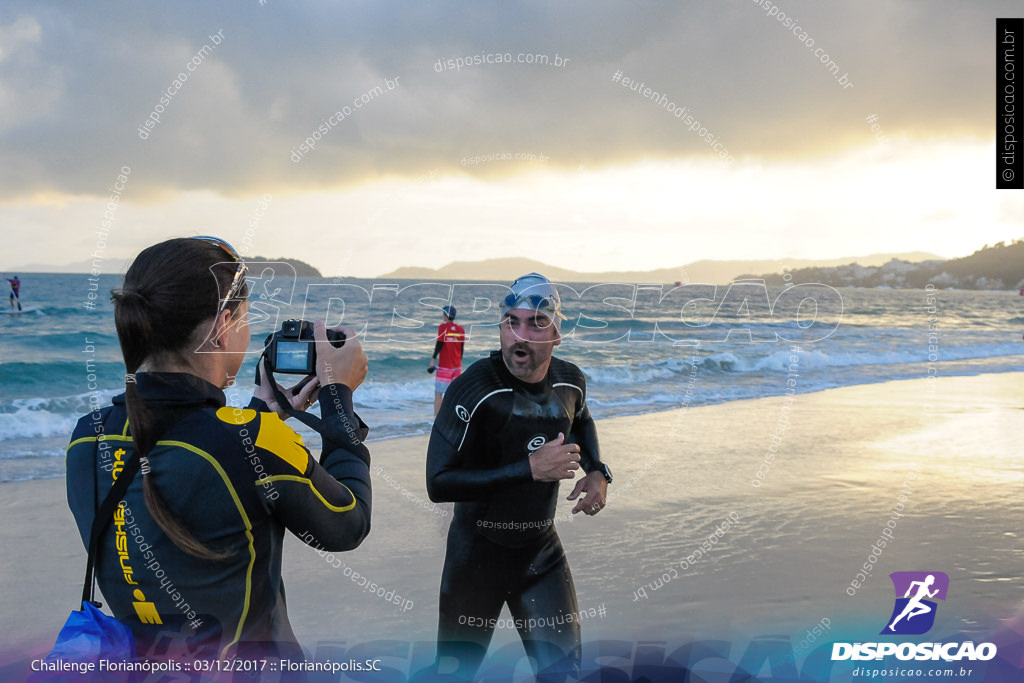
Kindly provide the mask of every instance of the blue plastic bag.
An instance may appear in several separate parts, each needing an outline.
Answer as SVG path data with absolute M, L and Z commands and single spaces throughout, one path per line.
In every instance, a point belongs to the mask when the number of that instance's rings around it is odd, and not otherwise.
M 60 632 L 53 648 L 46 658 L 47 662 L 61 661 L 72 662 L 126 661 L 135 659 L 135 644 L 131 630 L 116 619 L 105 614 L 91 602 L 83 602 L 82 610 L 72 612 Z M 52 677 L 43 676 L 32 680 L 60 680 L 60 676 Z

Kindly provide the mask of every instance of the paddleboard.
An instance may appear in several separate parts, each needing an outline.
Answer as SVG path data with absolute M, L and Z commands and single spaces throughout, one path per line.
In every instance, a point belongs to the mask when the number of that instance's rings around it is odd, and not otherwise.
M 40 306 L 25 306 L 20 310 L 5 308 L 0 308 L 0 314 L 13 315 L 17 315 L 34 312 L 38 315 L 44 315 L 44 314 Z

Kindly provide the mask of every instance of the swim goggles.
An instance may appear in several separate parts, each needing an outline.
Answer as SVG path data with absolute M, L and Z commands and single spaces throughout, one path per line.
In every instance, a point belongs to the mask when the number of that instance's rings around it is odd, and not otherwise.
M 502 314 L 517 308 L 532 310 L 546 315 L 557 325 L 566 318 L 561 312 L 561 302 L 556 288 L 547 278 L 537 273 L 531 273 L 516 279 L 510 286 L 508 293 L 502 303 Z
M 248 270 L 246 263 L 234 248 L 227 242 L 217 237 L 209 236 L 195 236 L 191 238 L 201 240 L 215 245 L 219 247 L 231 257 L 233 262 L 237 263 L 237 267 L 230 286 L 225 297 L 221 299 L 216 315 L 218 317 L 231 300 L 239 298 L 239 294 L 245 283 L 245 276 Z

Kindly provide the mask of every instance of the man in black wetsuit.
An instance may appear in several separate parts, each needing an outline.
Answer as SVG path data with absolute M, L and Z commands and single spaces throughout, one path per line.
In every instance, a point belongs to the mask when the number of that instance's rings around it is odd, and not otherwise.
M 448 389 L 431 433 L 427 458 L 427 490 L 432 501 L 456 501 L 454 517 L 450 527 L 440 591 L 437 668 L 444 673 L 458 661 L 457 677 L 472 678 L 482 662 L 503 605 L 507 603 L 528 655 L 534 659 L 535 671 L 553 674 L 575 673 L 579 668 L 580 636 L 576 595 L 567 561 L 553 524 L 560 480 L 573 479 L 580 468 L 584 473 L 567 499 L 574 500 L 585 494 L 571 512 L 595 515 L 604 507 L 611 472 L 600 462 L 595 424 L 587 408 L 585 378 L 577 366 L 551 356 L 560 341 L 561 305 L 556 288 L 544 277 L 533 272 L 514 281 L 502 306 L 500 350 L 473 364 Z

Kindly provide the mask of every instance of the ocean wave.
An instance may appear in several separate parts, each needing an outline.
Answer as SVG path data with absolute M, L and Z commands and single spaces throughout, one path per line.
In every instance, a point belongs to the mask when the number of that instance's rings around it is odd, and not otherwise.
M 48 411 L 23 409 L 16 412 L 0 414 L 0 439 L 51 437 L 65 434 L 70 436 L 77 421 L 77 417 L 67 414 L 56 414 Z
M 680 358 L 672 358 L 658 361 L 648 361 L 630 365 L 586 366 L 580 367 L 587 379 L 588 384 L 597 385 L 611 385 L 628 386 L 646 383 L 660 379 L 670 379 L 684 373 L 690 373 L 690 363 L 688 359 Z
M 807 345 L 798 352 L 789 347 L 769 352 L 752 348 L 746 352 L 738 349 L 714 353 L 699 357 L 696 361 L 701 371 L 717 373 L 768 374 L 788 372 L 794 356 L 802 372 L 835 368 L 849 368 L 869 366 L 882 366 L 986 359 L 1024 355 L 1024 345 L 1018 342 L 998 344 L 981 344 L 957 346 L 940 342 L 934 358 L 930 358 L 928 346 L 923 343 L 914 348 L 879 351 L 823 351 Z M 671 378 L 690 373 L 690 360 L 686 358 L 671 358 L 661 360 L 614 366 L 582 366 L 590 384 L 632 385 Z
M 403 382 L 367 382 L 359 387 L 354 399 L 361 405 L 378 409 L 393 409 L 427 401 L 432 402 L 434 393 L 434 380 L 432 376 L 428 378 Z
M 43 398 L 23 398 L 0 404 L 0 439 L 52 437 L 64 435 L 70 436 L 79 418 L 89 412 L 94 405 L 104 406 L 109 405 L 112 397 L 123 390 L 101 390 L 68 396 Z

